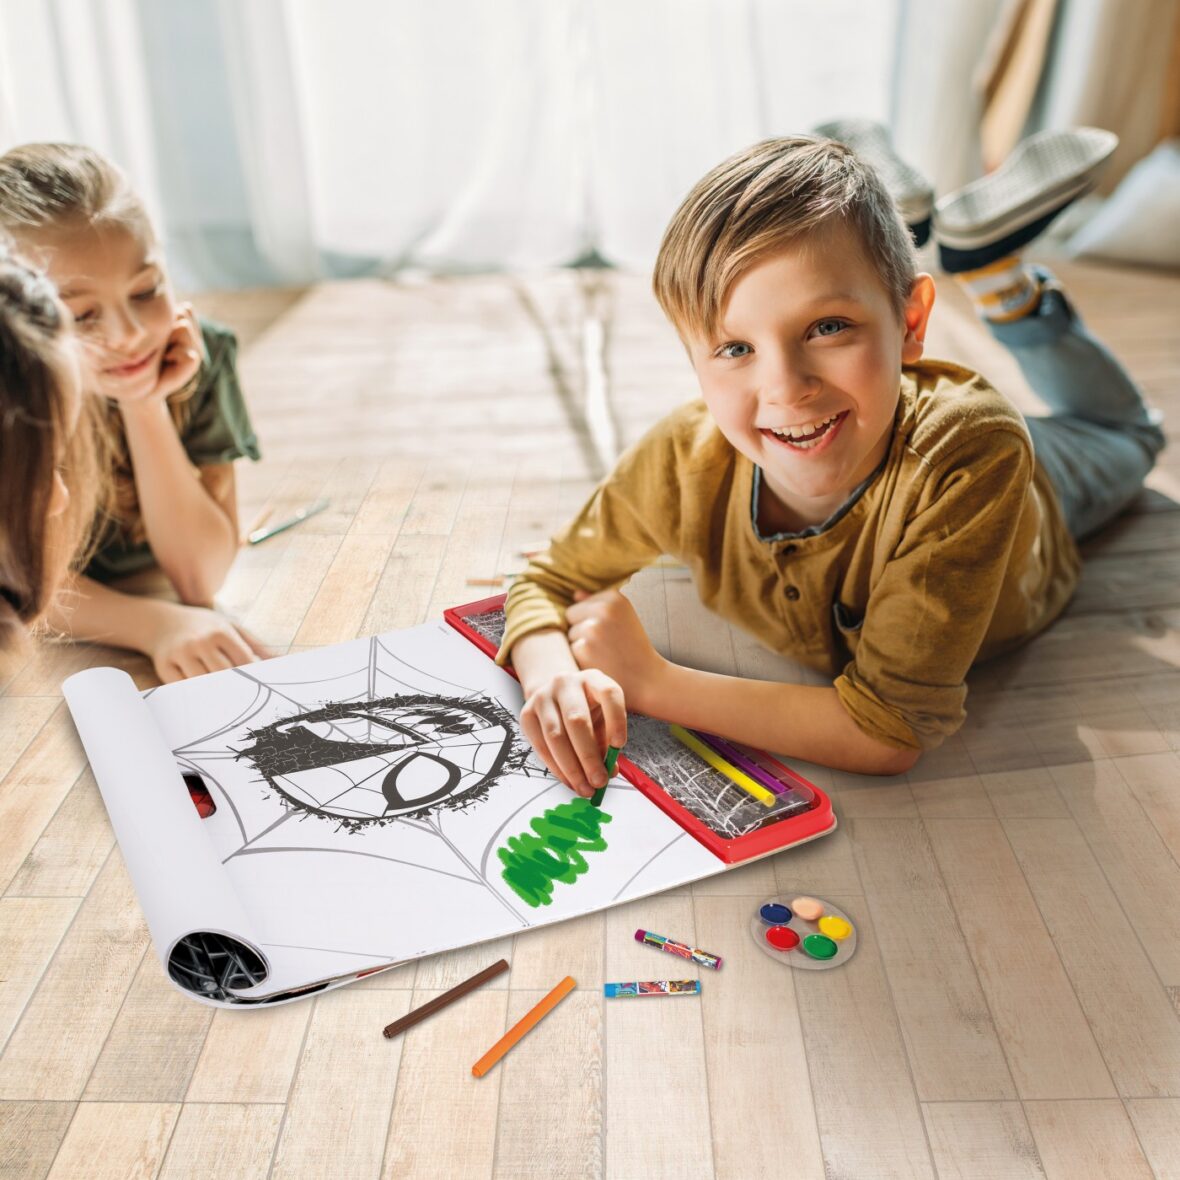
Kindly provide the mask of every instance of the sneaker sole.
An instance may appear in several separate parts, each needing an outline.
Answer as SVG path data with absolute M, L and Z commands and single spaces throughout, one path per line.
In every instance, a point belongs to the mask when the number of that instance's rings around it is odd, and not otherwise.
M 880 124 L 868 120 L 848 119 L 824 123 L 814 128 L 815 134 L 842 142 L 873 168 L 887 188 L 904 220 L 912 228 L 930 220 L 934 206 L 932 185 L 925 177 L 896 154 L 887 129 Z
M 936 203 L 934 214 L 935 232 L 940 245 L 956 251 L 973 251 L 1001 239 L 1023 236 L 1028 240 L 1045 227 L 1054 216 L 1093 185 L 1099 171 L 1119 142 L 1112 132 L 1090 128 L 1076 130 L 1041 132 L 1022 143 L 998 170 Z

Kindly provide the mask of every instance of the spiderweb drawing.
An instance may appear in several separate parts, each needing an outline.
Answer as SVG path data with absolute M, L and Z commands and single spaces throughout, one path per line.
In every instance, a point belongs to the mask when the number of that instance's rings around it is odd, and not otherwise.
M 450 627 L 430 625 L 341 645 L 327 653 L 314 652 L 193 680 L 166 694 L 153 690 L 153 713 L 182 772 L 200 776 L 217 807 L 201 824 L 242 897 L 255 897 L 260 947 L 357 956 L 358 963 L 392 962 L 443 947 L 429 922 L 445 928 L 446 945 L 458 945 L 602 906 L 640 888 L 657 861 L 673 852 L 673 864 L 697 863 L 694 841 L 678 829 L 668 834 L 646 815 L 651 806 L 629 785 L 617 779 L 609 794 L 636 814 L 605 859 L 539 919 L 505 883 L 496 850 L 546 809 L 570 802 L 570 791 L 545 771 L 521 737 L 503 672 Z M 185 945 L 170 968 L 177 983 L 213 998 L 236 1002 L 231 990 L 260 982 L 255 964 L 236 945 Z

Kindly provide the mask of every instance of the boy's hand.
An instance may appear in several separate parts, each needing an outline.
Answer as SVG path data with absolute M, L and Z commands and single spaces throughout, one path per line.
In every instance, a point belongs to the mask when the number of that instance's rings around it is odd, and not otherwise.
M 571 651 L 579 667 L 584 670 L 599 669 L 619 685 L 630 707 L 641 712 L 651 711 L 646 704 L 653 688 L 668 665 L 654 648 L 632 604 L 616 589 L 590 595 L 580 591 L 575 596 L 575 603 L 567 609 L 566 618 L 570 626 L 567 637 Z
M 543 681 L 529 694 L 521 713 L 521 728 L 547 769 L 579 795 L 587 798 L 608 781 L 604 760 L 607 745 L 621 747 L 626 742 L 626 710 L 622 691 L 614 681 L 597 669 L 562 671 Z
M 162 682 L 169 683 L 205 673 L 230 668 L 271 655 L 262 644 L 242 628 L 212 609 L 176 604 L 166 604 L 169 608 L 165 617 L 165 624 L 149 644 L 146 652 L 152 660 L 157 674 Z

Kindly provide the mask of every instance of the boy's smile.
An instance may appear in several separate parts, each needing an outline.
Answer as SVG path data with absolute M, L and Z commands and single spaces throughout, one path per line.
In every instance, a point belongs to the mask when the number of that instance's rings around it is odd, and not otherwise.
M 770 531 L 795 531 L 825 521 L 878 466 L 888 450 L 899 395 L 901 366 L 918 361 L 933 297 L 933 284 L 928 275 L 919 275 L 901 317 L 854 231 L 836 224 L 758 261 L 740 276 L 730 289 L 713 338 L 693 338 L 687 342 L 707 406 L 727 440 L 764 471 L 758 524 Z

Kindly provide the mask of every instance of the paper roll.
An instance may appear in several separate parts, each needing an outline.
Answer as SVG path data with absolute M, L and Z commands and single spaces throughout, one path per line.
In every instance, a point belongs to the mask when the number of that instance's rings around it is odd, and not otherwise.
M 203 822 L 191 800 L 180 769 L 162 737 L 147 703 L 126 673 L 112 668 L 95 668 L 78 673 L 64 681 L 63 692 L 86 751 L 161 962 L 176 986 L 199 996 L 218 987 L 194 983 L 182 965 L 203 944 L 220 941 L 232 970 L 232 955 L 257 956 L 264 979 L 270 970 L 251 921 L 202 826 Z

